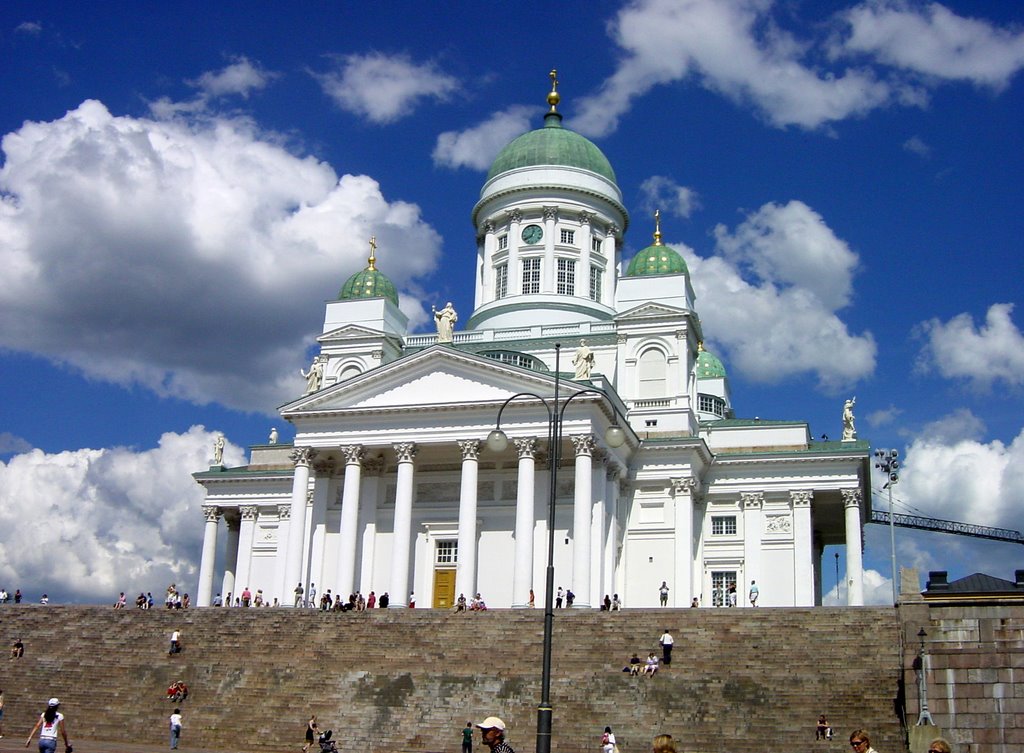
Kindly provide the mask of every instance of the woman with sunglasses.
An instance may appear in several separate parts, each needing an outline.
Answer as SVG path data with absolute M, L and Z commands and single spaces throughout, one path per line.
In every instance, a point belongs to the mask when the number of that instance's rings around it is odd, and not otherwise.
M 850 742 L 852 753 L 877 753 L 871 746 L 868 733 L 864 730 L 859 729 L 852 732 L 850 736 Z

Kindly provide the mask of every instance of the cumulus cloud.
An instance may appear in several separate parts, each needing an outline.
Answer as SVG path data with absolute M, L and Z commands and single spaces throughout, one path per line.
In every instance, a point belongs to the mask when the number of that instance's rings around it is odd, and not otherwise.
M 642 182 L 640 186 L 643 208 L 650 212 L 660 209 L 682 218 L 687 218 L 700 206 L 697 192 L 691 188 L 679 184 L 671 178 L 664 176 L 651 176 Z
M 903 413 L 903 410 L 896 407 L 891 404 L 889 407 L 877 410 L 867 414 L 865 420 L 869 426 L 876 428 L 891 424 Z
M 863 574 L 863 592 L 865 605 L 892 605 L 892 581 L 874 569 L 864 569 Z M 845 606 L 847 602 L 847 585 L 844 578 L 826 593 L 822 595 L 822 606 Z
M 235 94 L 247 98 L 252 91 L 264 88 L 276 75 L 266 71 L 257 63 L 253 63 L 245 55 L 234 59 L 232 63 L 218 71 L 205 72 L 196 80 L 187 83 L 199 89 L 207 96 L 212 98 Z
M 723 348 L 732 368 L 754 381 L 775 382 L 806 372 L 815 375 L 821 387 L 831 393 L 873 373 L 877 348 L 871 333 L 852 334 L 836 312 L 849 303 L 858 257 L 830 230 L 819 215 L 798 200 L 785 205 L 767 204 L 747 217 L 735 230 L 716 227 L 717 250 L 714 256 L 702 259 L 684 244 L 670 244 L 685 255 L 707 333 L 713 333 L 714 344 Z
M 0 433 L 0 455 L 5 455 L 15 453 L 21 453 L 26 452 L 32 448 L 31 443 L 21 437 L 5 431 Z
M 529 106 L 512 106 L 493 115 L 479 125 L 460 131 L 449 131 L 439 135 L 432 155 L 435 164 L 454 168 L 463 167 L 480 170 L 487 170 L 501 149 L 516 137 L 530 129 L 532 118 L 540 112 L 541 108 Z
M 214 401 L 235 409 L 268 411 L 300 387 L 296 370 L 307 362 L 304 351 L 320 329 L 323 300 L 335 297 L 345 278 L 365 265 L 368 237 L 378 236 L 380 267 L 402 289 L 435 267 L 441 240 L 413 204 L 387 201 L 372 177 L 336 174 L 330 166 L 311 157 L 298 157 L 260 134 L 248 121 L 222 118 L 164 121 L 114 116 L 98 101 L 87 101 L 56 122 L 28 122 L 2 139 L 5 160 L 0 173 L 0 264 L 7 277 L 0 291 L 0 346 L 74 365 L 88 376 L 204 404 Z M 388 249 L 417 249 L 400 264 L 386 262 Z M 420 304 L 405 298 L 402 305 L 410 314 L 422 316 Z
M 381 53 L 371 53 L 364 55 L 355 54 L 338 57 L 334 70 L 313 74 L 326 94 L 342 109 L 367 118 L 374 123 L 386 124 L 396 121 L 410 114 L 421 101 L 426 99 L 445 100 L 457 87 L 456 79 L 442 72 L 432 63 L 416 63 L 405 55 L 388 56 Z
M 617 69 L 594 94 L 584 99 L 572 126 L 596 137 L 613 131 L 634 100 L 660 85 L 692 78 L 702 86 L 741 104 L 751 104 L 773 125 L 812 128 L 868 111 L 888 101 L 894 95 L 891 87 L 867 70 L 852 68 L 841 71 L 819 71 L 805 61 L 811 46 L 779 28 L 770 17 L 771 3 L 757 0 L 636 0 L 622 9 L 610 26 L 610 34 L 623 53 Z
M 1009 444 L 997 439 L 982 441 L 982 423 L 965 411 L 958 411 L 925 427 L 906 449 L 896 491 L 898 503 L 928 517 L 1020 531 L 1024 529 L 1024 514 L 1019 503 L 1024 493 L 1024 429 Z M 992 544 L 979 545 L 974 539 L 950 539 L 963 549 L 970 572 L 990 570 L 991 574 L 1004 578 L 1005 562 L 992 552 L 981 554 L 981 549 L 992 549 Z M 955 552 L 948 551 L 936 561 L 928 561 L 930 567 L 940 566 L 945 570 L 955 558 Z
M 936 318 L 920 324 L 915 331 L 926 340 L 918 361 L 919 370 L 936 372 L 945 378 L 967 380 L 974 388 L 987 389 L 999 381 L 1011 386 L 1024 385 L 1024 336 L 1011 318 L 1015 305 L 1010 303 L 996 303 L 988 309 L 984 325 L 977 328 L 970 313 L 961 313 L 945 323 Z
M 19 587 L 32 601 L 45 591 L 56 601 L 113 602 L 118 592 L 161 591 L 170 582 L 195 585 L 198 570 L 203 521 L 200 511 L 204 490 L 181 468 L 202 469 L 210 464 L 215 433 L 195 425 L 185 433 L 165 433 L 155 448 L 139 451 L 128 448 L 86 449 L 50 454 L 35 449 L 0 463 L 0 526 L 6 532 L 0 548 L 0 584 L 12 592 Z M 228 441 L 224 454 L 225 462 L 236 465 L 245 462 L 242 449 Z
M 940 3 L 912 4 L 902 0 L 872 0 L 858 5 L 842 13 L 841 17 L 847 26 L 845 38 L 834 48 L 835 53 L 868 54 L 885 64 L 928 76 L 944 79 L 968 81 L 976 85 L 1002 89 L 1024 65 L 1024 31 L 1001 29 L 984 20 L 958 16 Z

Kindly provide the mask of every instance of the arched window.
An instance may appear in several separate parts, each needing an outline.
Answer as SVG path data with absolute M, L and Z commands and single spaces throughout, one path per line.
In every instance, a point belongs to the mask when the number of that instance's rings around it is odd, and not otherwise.
M 665 356 L 661 351 L 655 348 L 649 348 L 643 352 L 638 360 L 638 398 L 642 399 L 658 397 L 664 397 L 667 393 L 666 374 L 667 370 Z
M 361 371 L 356 365 L 349 365 L 342 369 L 337 381 L 342 382 L 359 375 Z

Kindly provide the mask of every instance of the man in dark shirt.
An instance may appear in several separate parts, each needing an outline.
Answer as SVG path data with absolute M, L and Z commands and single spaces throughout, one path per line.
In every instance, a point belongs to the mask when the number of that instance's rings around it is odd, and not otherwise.
M 471 722 L 467 721 L 465 727 L 462 731 L 463 738 L 462 739 L 462 748 L 461 746 L 462 753 L 472 753 L 472 741 L 473 731 Z
M 504 740 L 506 725 L 499 717 L 490 716 L 476 726 L 481 730 L 483 742 L 491 751 L 491 753 L 514 753 L 514 751 Z

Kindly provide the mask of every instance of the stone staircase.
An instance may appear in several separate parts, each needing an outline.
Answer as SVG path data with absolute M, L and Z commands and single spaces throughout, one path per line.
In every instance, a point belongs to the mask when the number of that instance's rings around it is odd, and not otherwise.
M 387 751 L 459 752 L 462 725 L 494 713 L 509 723 L 508 740 L 519 753 L 534 751 L 543 626 L 543 610 L 498 610 L 460 615 L 434 610 L 372 610 L 358 615 L 287 609 L 112 610 L 108 607 L 9 605 L 0 608 L 0 640 L 7 649 L 18 636 L 25 640 L 26 656 L 19 660 L 0 659 L 0 684 L 6 695 L 5 727 L 27 732 L 49 696 L 60 696 L 76 741 L 132 741 L 166 745 L 166 720 L 174 705 L 165 700 L 165 688 L 177 678 L 186 681 L 192 693 L 182 707 L 185 720 L 183 750 L 299 750 L 308 714 L 315 712 L 345 753 Z M 894 706 L 900 673 L 898 615 L 893 608 L 648 609 L 606 613 L 590 610 L 556 610 L 551 698 L 554 709 L 552 750 L 559 753 L 595 752 L 605 724 L 615 731 L 622 753 L 648 753 L 652 736 L 667 731 L 680 741 L 680 753 L 762 753 L 765 749 L 848 752 L 847 736 L 856 726 L 869 729 L 876 749 L 891 753 L 905 750 Z M 650 679 L 620 672 L 632 652 L 658 651 L 657 638 L 667 627 L 676 639 L 673 664 Z M 831 743 L 813 741 L 814 721 L 825 712 L 838 733 Z M 168 656 L 169 636 L 180 629 L 185 651 Z

